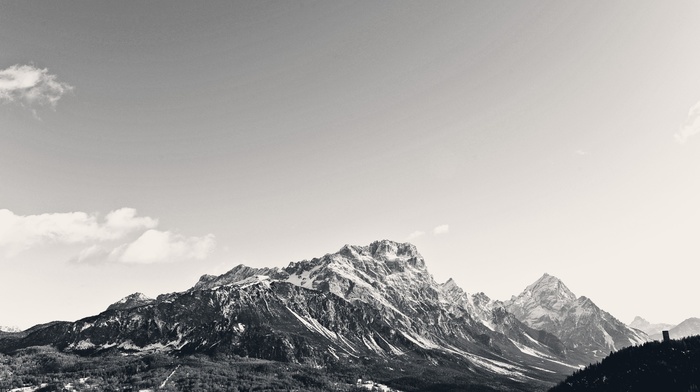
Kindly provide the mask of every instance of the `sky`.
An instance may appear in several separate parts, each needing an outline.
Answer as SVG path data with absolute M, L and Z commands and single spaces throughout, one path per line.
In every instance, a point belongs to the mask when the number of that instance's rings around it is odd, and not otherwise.
M 273 267 L 338 251 L 344 244 L 365 245 L 382 238 L 415 244 L 437 282 L 452 278 L 465 290 L 505 301 L 546 273 L 559 277 L 576 295 L 584 295 L 625 323 L 639 315 L 653 322 L 677 323 L 697 314 L 697 282 L 700 241 L 700 2 L 694 1 L 381 1 L 330 2 L 326 1 L 75 1 L 33 2 L 0 0 L 0 325 L 26 327 L 54 320 L 74 320 L 96 314 L 126 295 L 139 291 L 149 296 L 188 289 L 204 274 L 221 274 L 239 264 Z

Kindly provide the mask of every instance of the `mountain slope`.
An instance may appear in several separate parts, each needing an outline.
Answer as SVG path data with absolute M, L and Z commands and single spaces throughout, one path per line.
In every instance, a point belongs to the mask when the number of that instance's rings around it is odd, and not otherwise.
M 567 354 L 584 364 L 594 362 L 605 357 L 608 353 L 631 345 L 643 343 L 649 339 L 644 333 L 629 327 L 598 307 L 586 296 L 577 297 L 556 277 L 546 274 L 529 286 L 520 294 L 505 302 L 504 307 L 524 323 L 533 328 L 542 329 L 558 337 L 565 345 Z

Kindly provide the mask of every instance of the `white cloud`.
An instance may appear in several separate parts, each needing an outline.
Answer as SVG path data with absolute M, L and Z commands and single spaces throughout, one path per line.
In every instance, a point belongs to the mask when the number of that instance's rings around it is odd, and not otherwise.
M 583 150 L 578 150 L 574 152 L 576 153 L 575 154 L 582 156 L 588 155 L 588 152 Z
M 46 106 L 55 107 L 59 99 L 74 88 L 66 83 L 58 81 L 56 75 L 49 74 L 47 69 L 41 69 L 31 65 L 22 65 L 16 64 L 0 71 L 0 102 L 8 103 L 11 102 L 18 103 L 23 106 L 35 107 L 36 106 Z
M 34 215 L 17 215 L 6 209 L 0 209 L 0 249 L 4 249 L 7 257 L 13 256 L 29 248 L 51 244 L 68 244 L 83 243 L 91 241 L 103 241 L 120 239 L 130 233 L 156 227 L 159 221 L 149 217 L 137 217 L 135 208 L 122 208 L 111 212 L 106 215 L 104 222 L 99 222 L 97 214 L 90 214 L 83 212 L 49 213 Z
M 89 247 L 81 250 L 77 256 L 70 261 L 75 262 L 83 264 L 95 264 L 105 262 L 109 260 L 109 256 L 110 252 L 99 244 L 94 244 Z
M 123 208 L 109 212 L 105 218 L 106 223 L 105 227 L 108 231 L 127 232 L 125 231 L 137 230 L 143 228 L 155 228 L 158 224 L 158 220 L 148 217 L 136 217 L 136 210 L 132 208 Z
M 408 235 L 407 240 L 412 240 L 422 236 L 426 233 L 422 231 L 415 231 Z
M 206 258 L 214 249 L 216 245 L 214 234 L 209 234 L 202 237 L 186 237 L 167 231 L 162 231 L 151 229 L 142 234 L 138 239 L 131 243 L 123 245 L 115 249 L 110 253 L 109 258 L 120 262 L 129 263 L 149 263 L 170 262 L 185 259 L 195 259 L 200 260 Z
M 433 230 L 433 234 L 437 236 L 438 235 L 449 233 L 449 225 L 446 224 L 435 227 Z
M 685 122 L 674 136 L 676 140 L 680 143 L 685 143 L 690 137 L 700 133 L 700 101 L 690 108 L 687 118 Z

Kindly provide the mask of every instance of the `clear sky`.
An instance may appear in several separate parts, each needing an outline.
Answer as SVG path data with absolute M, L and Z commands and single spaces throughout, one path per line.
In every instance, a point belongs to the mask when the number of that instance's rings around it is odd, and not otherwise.
M 638 314 L 654 322 L 678 322 L 697 315 L 700 222 L 700 1 L 356 1 L 352 2 L 306 1 L 91 1 L 0 1 L 0 325 L 28 326 L 57 319 L 72 320 L 94 314 L 136 290 L 151 296 L 190 288 L 202 273 L 222 273 L 236 265 L 276 266 L 337 251 L 345 244 L 365 245 L 381 238 L 415 243 L 438 282 L 452 278 L 468 292 L 482 291 L 497 299 L 508 299 L 546 272 L 561 278 L 576 295 L 586 295 L 625 323 Z

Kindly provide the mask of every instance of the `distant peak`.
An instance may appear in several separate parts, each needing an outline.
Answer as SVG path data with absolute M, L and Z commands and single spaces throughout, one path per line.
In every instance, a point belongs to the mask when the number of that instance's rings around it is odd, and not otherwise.
M 386 262 L 390 262 L 402 264 L 407 263 L 414 267 L 422 270 L 426 269 L 425 263 L 422 257 L 418 252 L 416 247 L 412 244 L 408 243 L 400 243 L 388 240 L 383 240 L 379 241 L 375 241 L 369 245 L 369 251 L 372 257 Z
M 542 276 L 542 277 L 537 280 L 539 281 L 561 281 L 560 279 L 555 276 L 549 274 L 545 272 Z
M 525 292 L 529 293 L 534 296 L 546 295 L 547 296 L 554 294 L 558 297 L 565 298 L 569 300 L 574 300 L 577 298 L 560 279 L 545 272 L 542 277 L 526 288 Z
M 382 240 L 373 242 L 369 245 L 370 251 L 373 255 L 389 255 L 393 254 L 399 256 L 419 256 L 417 249 L 413 244 L 409 243 L 399 243 L 394 241 L 388 240 Z
M 153 300 L 140 292 L 136 292 L 134 293 L 129 295 L 125 297 L 118 302 L 123 303 L 133 300 Z
M 560 279 L 555 276 L 551 275 L 547 273 L 545 273 L 533 284 L 535 285 L 539 285 L 554 284 L 558 284 L 563 282 Z
M 142 293 L 136 292 L 125 297 L 115 303 L 111 305 L 107 308 L 108 310 L 115 309 L 127 309 L 144 305 L 149 304 L 155 300 L 149 297 L 148 297 Z

